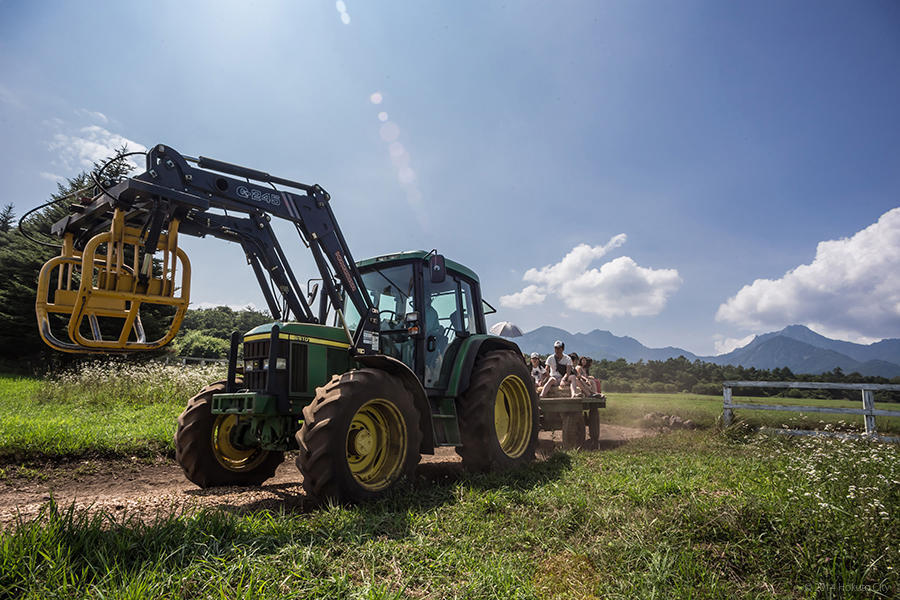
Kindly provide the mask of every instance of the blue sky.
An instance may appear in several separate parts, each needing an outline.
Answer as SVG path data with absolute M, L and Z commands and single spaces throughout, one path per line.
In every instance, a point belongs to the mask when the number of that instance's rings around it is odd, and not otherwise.
M 527 330 L 546 323 L 573 331 L 607 329 L 653 346 L 676 345 L 704 355 L 726 350 L 747 336 L 800 322 L 825 334 L 863 342 L 900 336 L 900 43 L 900 5 L 895 2 L 327 2 L 0 2 L 0 187 L 3 203 L 14 202 L 18 214 L 46 200 L 58 177 L 71 177 L 121 140 L 144 146 L 164 142 L 187 154 L 209 156 L 326 187 L 356 258 L 414 248 L 437 249 L 480 273 L 486 298 L 501 310 L 488 321 L 511 320 Z M 240 250 L 221 241 L 182 239 L 195 267 L 191 296 L 196 304 L 265 305 Z M 299 243 L 290 254 L 300 275 L 314 276 L 313 263 Z M 283 246 L 294 246 L 289 229 L 283 228 Z

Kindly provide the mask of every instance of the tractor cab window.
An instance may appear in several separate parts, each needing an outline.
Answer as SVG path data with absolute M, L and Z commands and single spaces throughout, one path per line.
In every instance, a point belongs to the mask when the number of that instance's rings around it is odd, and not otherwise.
M 462 317 L 461 322 L 462 329 L 469 334 L 473 334 L 477 333 L 477 325 L 474 307 L 474 302 L 471 285 L 464 280 L 460 280 Z
M 476 326 L 473 308 L 473 299 L 470 285 L 457 277 L 447 277 L 442 283 L 426 283 L 425 322 L 426 349 L 425 358 L 425 387 L 436 387 L 438 383 L 444 356 L 448 347 L 456 340 L 476 332 Z
M 414 282 L 412 264 L 407 264 L 383 268 L 362 273 L 362 278 L 370 298 L 379 313 L 381 335 L 380 340 L 381 352 L 398 359 L 414 369 L 414 343 L 406 330 L 404 315 L 414 311 L 413 304 Z M 351 302 L 347 301 L 345 296 L 345 318 L 348 329 L 353 333 L 360 322 L 360 316 Z

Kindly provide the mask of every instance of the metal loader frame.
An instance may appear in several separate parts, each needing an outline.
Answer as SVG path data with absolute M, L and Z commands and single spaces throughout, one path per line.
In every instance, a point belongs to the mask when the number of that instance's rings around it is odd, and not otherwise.
M 178 233 L 199 237 L 211 236 L 240 244 L 256 277 L 274 320 L 293 320 L 306 323 L 322 323 L 328 310 L 324 298 L 316 315 L 287 260 L 270 223 L 272 215 L 293 223 L 303 244 L 309 248 L 322 278 L 325 297 L 337 311 L 343 310 L 343 293 L 363 318 L 350 340 L 352 355 L 373 354 L 378 326 L 377 313 L 366 293 L 357 267 L 329 204 L 330 195 L 318 185 L 308 185 L 209 158 L 187 157 L 162 144 L 148 150 L 146 172 L 109 187 L 87 205 L 73 204 L 74 213 L 55 223 L 51 232 L 64 238 L 64 255 L 48 269 L 82 261 L 82 276 L 94 267 L 94 257 L 82 252 L 104 243 L 110 248 L 115 240 L 107 237 L 119 224 L 133 248 L 135 268 L 129 268 L 131 287 L 118 285 L 99 294 L 97 289 L 82 295 L 83 309 L 104 316 L 121 316 L 121 312 L 102 313 L 101 295 L 121 310 L 122 303 L 159 302 L 186 308 L 188 295 L 184 292 L 177 303 L 172 300 L 175 286 L 154 288 L 152 255 L 161 248 L 175 248 Z M 94 328 L 94 339 L 73 339 L 71 344 L 44 338 L 51 346 L 66 352 L 82 352 L 84 347 L 99 344 L 102 351 L 126 351 L 150 349 L 145 342 L 127 342 L 128 330 L 112 342 L 99 339 L 99 328 Z M 46 322 L 47 306 L 51 306 L 45 284 L 38 300 L 39 321 Z M 114 256 L 103 269 L 122 278 L 122 271 L 109 263 L 116 261 Z M 152 344 L 161 348 L 174 334 Z M 189 264 L 184 256 L 183 274 L 189 275 Z M 276 183 L 297 191 L 277 190 Z M 61 306 L 49 312 L 70 312 Z M 209 211 L 220 208 L 225 214 Z M 245 218 L 228 213 L 243 213 Z

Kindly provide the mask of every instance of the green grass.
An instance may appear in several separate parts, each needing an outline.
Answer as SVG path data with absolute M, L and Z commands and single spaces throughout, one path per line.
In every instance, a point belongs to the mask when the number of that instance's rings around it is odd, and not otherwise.
M 116 457 L 174 455 L 172 439 L 177 418 L 189 398 L 207 383 L 223 377 L 222 367 L 185 367 L 154 364 L 134 365 L 115 363 L 95 363 L 52 379 L 40 380 L 0 375 L 0 464 L 43 459 L 70 459 L 94 456 Z M 722 398 L 689 394 L 611 394 L 601 416 L 604 423 L 641 427 L 642 416 L 651 412 L 675 414 L 708 428 L 715 427 L 722 411 Z M 862 428 L 862 416 L 811 414 L 738 410 L 735 417 L 755 426 L 822 429 L 827 426 L 841 429 Z M 783 404 L 860 407 L 861 402 L 775 398 L 753 398 L 754 401 Z M 900 434 L 900 418 L 880 418 L 876 420 L 879 432 Z M 900 409 L 899 405 L 878 403 L 878 407 Z
M 65 373 L 54 379 L 41 380 L 0 376 L 0 463 L 32 460 L 70 458 L 89 456 L 147 456 L 161 453 L 170 455 L 174 452 L 172 438 L 177 418 L 189 398 L 206 383 L 222 377 L 218 367 L 188 367 L 156 365 L 133 366 L 105 363 L 85 366 L 77 372 Z
M 605 452 L 559 454 L 514 474 L 452 476 L 432 481 L 425 466 L 417 479 L 378 503 L 355 507 L 316 507 L 306 512 L 206 510 L 190 514 L 164 514 L 147 522 L 136 515 L 78 511 L 49 503 L 38 518 L 13 524 L 0 533 L 0 598 L 403 598 L 733 598 L 894 597 L 900 592 L 900 446 L 828 439 L 773 439 L 736 427 L 720 433 L 714 426 L 721 411 L 721 398 L 680 394 L 611 394 L 603 421 L 635 426 L 647 412 L 660 412 L 692 419 L 707 429 L 640 439 Z M 133 370 L 105 365 L 49 381 L 0 377 L 0 454 L 13 470 L 15 457 L 112 456 L 169 452 L 176 418 L 188 396 L 217 375 L 200 371 Z M 793 413 L 737 412 L 754 425 L 813 426 L 830 415 L 812 415 L 807 422 Z M 778 399 L 778 403 L 831 403 Z
M 755 598 L 874 597 L 873 590 L 892 598 L 900 591 L 900 519 L 900 451 L 897 446 L 823 439 L 777 440 L 756 436 L 734 439 L 707 430 L 646 438 L 606 452 L 558 454 L 521 472 L 502 475 L 463 475 L 437 483 L 419 478 L 381 502 L 357 507 L 327 507 L 304 512 L 260 511 L 243 514 L 213 510 L 187 515 L 166 514 L 153 521 L 80 512 L 49 505 L 37 520 L 18 523 L 0 535 L 0 596 L 22 598 L 596 598 Z

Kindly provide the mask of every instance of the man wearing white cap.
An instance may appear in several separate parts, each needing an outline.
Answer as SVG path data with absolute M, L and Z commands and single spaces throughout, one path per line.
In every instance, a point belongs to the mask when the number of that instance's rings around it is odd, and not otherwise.
M 541 392 L 541 397 L 545 397 L 549 395 L 553 388 L 559 386 L 562 382 L 563 378 L 568 374 L 574 372 L 574 366 L 570 357 L 564 353 L 565 346 L 562 341 L 558 340 L 554 342 L 554 353 L 547 358 L 546 363 L 546 369 L 542 383 L 544 387 Z M 576 392 L 576 387 L 574 382 L 574 378 L 570 378 L 570 386 L 571 396 L 575 398 Z

